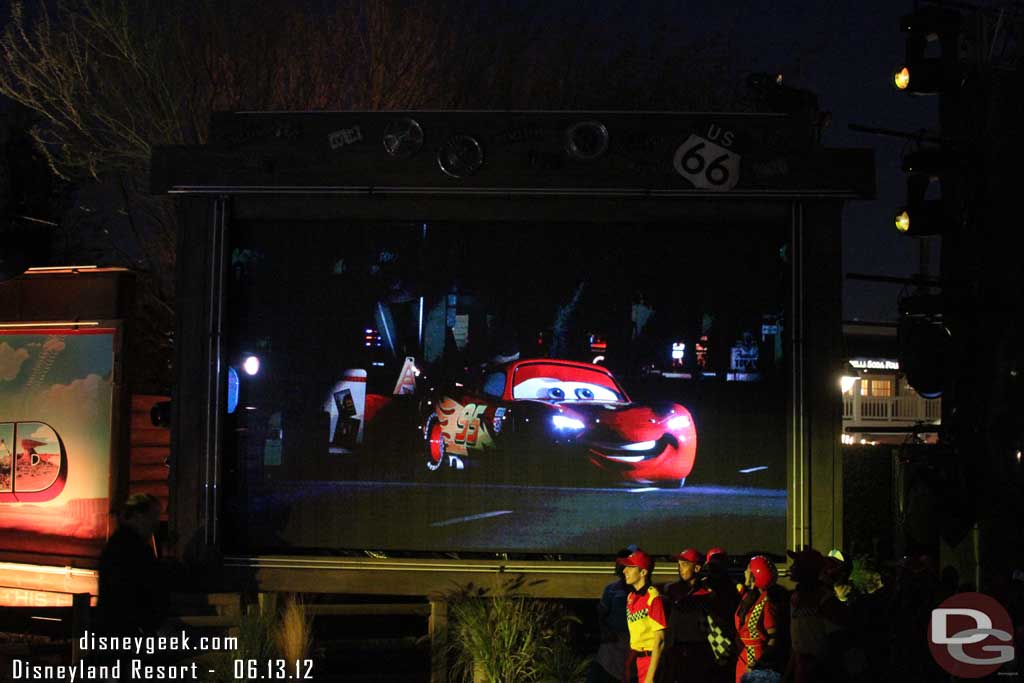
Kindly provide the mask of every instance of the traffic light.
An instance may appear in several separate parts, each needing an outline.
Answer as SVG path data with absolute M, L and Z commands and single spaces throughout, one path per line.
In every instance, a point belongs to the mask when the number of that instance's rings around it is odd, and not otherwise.
M 910 386 L 924 398 L 939 398 L 946 382 L 947 361 L 950 351 L 951 335 L 943 320 L 944 301 L 941 294 L 920 293 L 904 297 L 899 302 L 900 317 L 898 329 L 899 355 L 900 366 Z
M 965 539 L 976 522 L 977 499 L 975 492 L 976 465 L 969 452 L 948 444 L 904 443 L 897 451 L 899 471 L 897 475 L 897 508 L 904 518 L 903 526 L 908 535 L 908 540 L 920 546 L 937 546 L 940 538 L 953 548 Z
M 907 176 L 906 204 L 897 209 L 895 217 L 895 227 L 901 233 L 917 237 L 947 234 L 958 226 L 962 218 L 962 207 L 956 184 L 960 182 L 963 169 L 953 154 L 942 147 L 936 146 L 920 147 L 904 156 L 902 167 Z
M 979 164 L 961 163 L 960 158 L 969 156 L 964 118 L 976 90 L 971 84 L 978 80 L 967 78 L 975 71 L 971 64 L 977 60 L 976 47 L 977 23 L 970 13 L 965 14 L 948 6 L 928 5 L 900 18 L 900 29 L 906 35 L 905 62 L 894 71 L 893 82 L 898 90 L 916 95 L 939 94 L 939 134 L 929 137 L 907 135 L 916 145 L 904 158 L 903 169 L 907 174 L 907 204 L 897 210 L 894 217 L 897 231 L 913 236 L 955 235 L 964 222 L 969 175 L 975 174 Z
M 957 86 L 962 79 L 958 65 L 959 57 L 958 41 L 962 32 L 962 18 L 958 11 L 930 5 L 902 17 L 900 23 L 900 30 L 907 34 L 905 62 L 896 68 L 893 75 L 893 83 L 897 89 L 916 95 L 936 94 Z

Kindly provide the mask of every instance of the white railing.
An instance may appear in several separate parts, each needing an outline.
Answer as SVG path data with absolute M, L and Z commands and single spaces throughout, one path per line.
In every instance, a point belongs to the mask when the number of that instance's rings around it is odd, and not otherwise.
M 843 396 L 843 421 L 851 423 L 903 422 L 910 424 L 918 422 L 938 422 L 941 417 L 941 399 L 925 399 L 919 396 L 879 397 L 863 397 L 856 394 L 852 396 L 847 395 Z

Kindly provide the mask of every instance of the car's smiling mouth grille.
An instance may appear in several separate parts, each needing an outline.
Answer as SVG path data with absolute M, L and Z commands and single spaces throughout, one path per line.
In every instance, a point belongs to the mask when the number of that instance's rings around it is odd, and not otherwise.
M 618 442 L 588 441 L 587 446 L 600 455 L 611 460 L 622 462 L 640 462 L 660 455 L 667 446 L 679 447 L 677 439 L 672 434 L 665 434 L 660 438 L 653 441 L 629 442 Z

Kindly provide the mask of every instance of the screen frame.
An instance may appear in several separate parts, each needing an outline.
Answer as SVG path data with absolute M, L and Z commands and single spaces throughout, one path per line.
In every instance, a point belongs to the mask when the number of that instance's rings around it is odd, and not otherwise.
M 197 486 L 186 486 L 188 496 L 182 496 L 180 467 L 172 490 L 176 493 L 174 524 L 180 532 L 186 530 L 190 520 L 180 513 L 187 508 L 193 517 L 189 538 L 211 548 L 220 547 L 220 516 L 222 416 L 226 400 L 226 363 L 223 339 L 223 298 L 229 255 L 228 236 L 232 220 L 296 220 L 296 203 L 259 197 L 224 197 L 208 202 L 193 199 L 193 210 L 205 215 L 201 225 L 206 241 L 191 240 L 194 254 L 206 247 L 205 268 L 210 289 L 201 294 L 207 304 L 203 317 L 210 342 L 210 358 L 202 385 L 206 409 L 201 411 L 203 447 L 199 449 Z M 809 284 L 806 280 L 806 201 L 773 202 L 775 209 L 787 212 L 790 241 L 791 314 L 793 321 L 789 375 L 792 393 L 787 403 L 787 495 L 786 548 L 773 549 L 783 561 L 786 549 L 811 544 L 810 512 L 811 448 L 809 441 L 811 422 L 806 398 L 808 365 L 829 366 L 833 361 L 806 357 L 806 341 L 811 335 L 805 324 Z M 437 572 L 438 578 L 459 566 L 472 575 L 483 573 L 568 571 L 595 577 L 595 581 L 605 580 L 606 565 L 590 558 L 527 559 L 510 564 L 507 556 L 495 556 L 494 561 L 465 553 L 473 559 L 448 563 L 429 553 L 418 557 L 393 557 L 368 549 L 356 557 L 230 555 L 224 558 L 227 567 L 255 585 L 280 582 L 293 569 L 339 570 L 349 568 L 409 572 Z M 364 220 L 381 216 L 344 200 L 322 198 L 305 205 L 299 216 L 303 220 Z M 824 480 L 834 485 L 814 502 L 817 508 L 828 507 L 829 527 L 823 535 L 830 539 L 830 547 L 841 545 L 841 526 L 834 521 L 841 516 L 841 473 L 836 470 L 833 456 Z M 831 205 L 814 205 L 810 211 L 835 219 L 832 231 L 819 228 L 815 241 L 827 245 L 833 243 L 840 223 Z M 813 268 L 815 281 L 833 278 L 834 271 L 826 265 Z M 180 453 L 181 431 L 175 429 L 175 437 Z M 176 401 L 175 411 L 180 422 L 182 405 Z M 392 218 L 393 206 L 382 218 Z M 669 213 L 682 210 L 677 204 Z M 419 586 L 414 580 L 406 586 Z M 653 217 L 665 215 L 659 210 Z
M 222 556 L 219 546 L 218 412 L 223 400 L 215 374 L 223 371 L 221 294 L 227 269 L 226 238 L 233 220 L 451 221 L 497 222 L 513 216 L 523 220 L 562 222 L 662 222 L 680 219 L 728 223 L 772 216 L 791 227 L 793 399 L 787 407 L 788 450 L 786 546 L 842 547 L 841 397 L 837 389 L 837 370 L 842 363 L 840 246 L 843 202 L 875 196 L 874 163 L 871 150 L 822 148 L 819 128 L 801 114 L 704 112 L 355 111 L 351 112 L 240 112 L 216 114 L 208 145 L 159 147 L 152 154 L 152 191 L 179 198 L 177 379 L 172 421 L 171 524 L 178 558 L 225 564 L 238 585 L 260 589 L 424 595 L 427 588 L 450 589 L 453 580 L 519 569 L 547 573 L 570 594 L 582 591 L 591 598 L 611 573 L 608 562 L 580 562 L 565 556 L 514 562 L 505 557 L 469 559 L 385 557 L 369 549 L 355 557 L 265 556 Z M 551 132 L 580 120 L 602 120 L 615 139 L 646 144 L 659 158 L 677 142 L 709 121 L 752 134 L 739 185 L 725 192 L 689 187 L 638 146 L 630 159 L 613 153 L 575 170 L 524 167 L 525 151 L 535 143 L 508 133 L 535 127 Z M 493 147 L 481 172 L 458 180 L 438 173 L 432 154 L 417 155 L 409 165 L 384 158 L 376 134 L 397 117 L 412 117 L 435 132 L 427 152 L 448 133 L 472 131 L 490 138 Z M 326 133 L 355 125 L 364 126 L 364 142 L 340 150 L 323 146 Z

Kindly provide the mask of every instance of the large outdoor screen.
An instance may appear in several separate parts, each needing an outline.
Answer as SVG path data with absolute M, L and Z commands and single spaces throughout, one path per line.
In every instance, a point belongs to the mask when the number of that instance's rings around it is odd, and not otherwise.
M 632 541 L 660 554 L 719 545 L 736 552 L 785 549 L 788 393 L 791 382 L 789 225 L 694 225 L 681 219 L 678 223 L 606 224 L 524 223 L 239 222 L 231 226 L 225 296 L 226 354 L 223 462 L 225 538 L 231 552 L 326 552 L 348 550 L 606 555 Z

